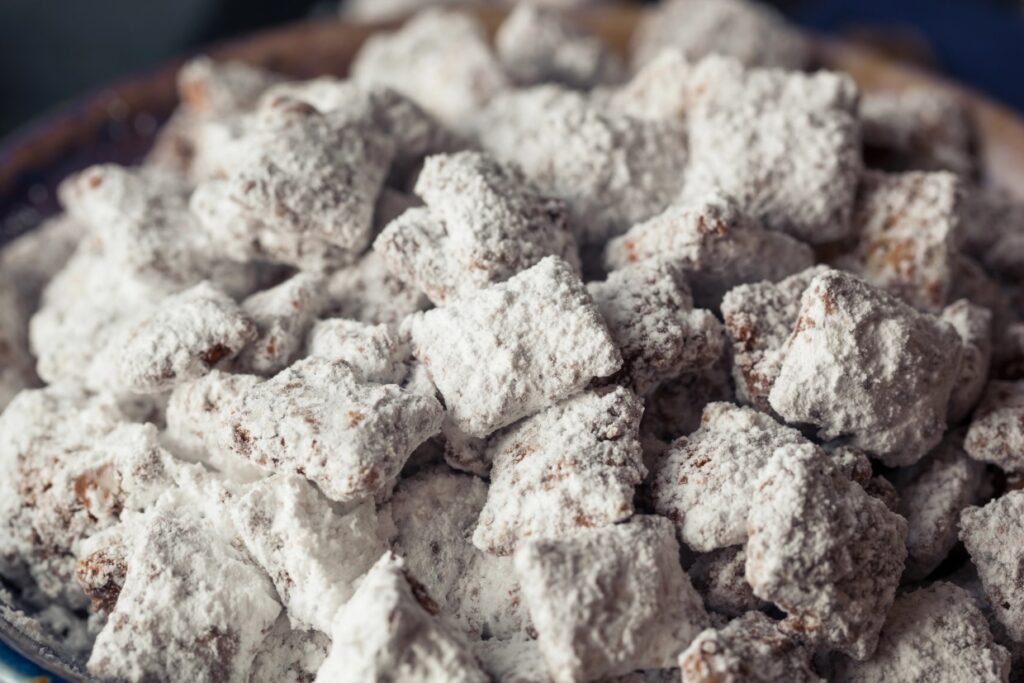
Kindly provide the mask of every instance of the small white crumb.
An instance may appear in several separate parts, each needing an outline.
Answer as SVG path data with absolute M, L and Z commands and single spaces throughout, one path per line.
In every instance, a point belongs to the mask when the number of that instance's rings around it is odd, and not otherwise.
M 440 615 L 438 606 L 397 555 L 387 552 L 369 571 L 350 600 L 342 607 L 335 618 L 330 652 L 317 674 L 316 683 L 358 683 L 387 680 L 433 683 L 488 683 L 488 677 L 481 669 L 468 645 Z
M 510 555 L 527 538 L 555 539 L 574 536 L 582 530 L 609 525 L 629 518 L 633 513 L 634 490 L 647 474 L 642 462 L 638 430 L 643 407 L 641 401 L 630 391 L 621 387 L 578 394 L 508 428 L 488 441 L 486 459 L 492 462 L 490 490 L 473 535 L 473 543 L 482 550 L 499 555 Z
M 591 379 L 610 375 L 620 368 L 622 359 L 584 286 L 569 264 L 551 256 L 503 283 L 479 291 L 445 307 L 411 317 L 408 326 L 415 356 L 423 363 L 443 396 L 449 416 L 464 433 L 480 438 L 520 418 L 537 411 L 583 388 Z
M 569 539 L 526 541 L 514 555 L 524 596 L 538 635 L 537 639 L 553 681 L 563 683 L 623 674 L 636 669 L 674 666 L 678 653 L 707 625 L 707 617 L 700 599 L 679 563 L 679 549 L 670 521 L 654 516 L 637 516 L 625 523 L 583 531 Z

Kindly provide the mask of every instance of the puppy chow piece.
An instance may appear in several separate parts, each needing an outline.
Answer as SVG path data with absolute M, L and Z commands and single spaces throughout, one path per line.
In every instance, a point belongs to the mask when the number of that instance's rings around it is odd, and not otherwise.
M 287 367 L 301 351 L 307 332 L 323 306 L 326 298 L 324 290 L 325 278 L 317 274 L 300 272 L 279 285 L 252 295 L 242 302 L 241 309 L 256 325 L 257 337 L 243 349 L 233 364 L 242 371 L 260 375 L 271 375 Z
M 76 609 L 84 608 L 86 602 L 74 579 L 75 559 L 74 550 L 78 541 L 116 521 L 121 502 L 117 495 L 115 471 L 109 454 L 94 447 L 125 418 L 109 396 L 90 397 L 77 390 L 52 387 L 22 391 L 0 415 L 0 571 L 8 580 L 17 581 L 19 575 L 27 573 L 46 599 Z
M 638 430 L 643 407 L 641 401 L 626 388 L 614 388 L 578 394 L 516 424 L 489 440 L 486 458 L 493 463 L 488 497 L 473 535 L 473 542 L 478 548 L 499 555 L 510 555 L 526 538 L 571 538 L 584 529 L 606 526 L 629 518 L 633 513 L 634 489 L 647 474 L 642 462 Z
M 449 305 L 407 319 L 415 357 L 425 364 L 429 373 L 444 399 L 448 414 L 457 427 L 470 436 L 481 437 L 572 394 L 586 386 L 592 378 L 609 376 L 620 368 L 623 360 L 582 282 L 566 262 L 551 256 L 503 283 L 475 293 Z
M 677 439 L 666 453 L 650 485 L 654 510 L 676 523 L 682 541 L 693 550 L 703 552 L 743 543 L 747 537 L 747 517 L 755 495 L 754 485 L 759 473 L 772 457 L 773 451 L 782 446 L 808 443 L 798 431 L 780 424 L 770 416 L 750 408 L 724 403 L 712 403 L 705 407 L 700 428 L 692 434 Z
M 626 523 L 583 531 L 569 539 L 530 540 L 521 545 L 514 558 L 527 606 L 536 629 L 539 646 L 554 682 L 567 682 L 624 674 L 636 669 L 670 667 L 681 650 L 708 624 L 702 602 L 679 563 L 679 548 L 670 522 L 655 516 L 637 516 Z
M 178 71 L 177 82 L 178 92 L 182 106 L 190 112 L 199 115 L 223 115 L 244 111 L 253 107 L 262 93 L 268 88 L 281 80 L 280 76 L 239 61 L 216 61 L 207 56 L 200 56 L 189 61 Z
M 113 611 L 124 585 L 127 573 L 128 553 L 131 547 L 133 528 L 130 524 L 123 521 L 118 524 L 104 529 L 87 537 L 79 543 L 75 554 L 79 559 L 75 568 L 75 578 L 85 594 L 89 597 L 92 611 L 108 613 Z
M 561 201 L 542 196 L 515 167 L 502 164 L 480 152 L 463 152 L 458 154 L 433 156 L 426 160 L 417 180 L 416 193 L 426 202 L 426 207 L 410 209 L 389 224 L 374 243 L 395 276 L 422 291 L 438 305 L 473 291 L 507 279 L 549 255 L 559 256 L 578 270 L 579 260 L 574 239 L 567 226 L 566 207 Z
M 327 656 L 331 643 L 329 637 L 318 631 L 292 629 L 287 616 L 281 615 L 266 638 L 253 664 L 253 674 L 250 680 L 254 683 L 261 680 L 285 683 L 313 683 L 318 670 Z
M 784 681 L 796 683 L 818 683 L 822 680 L 811 667 L 812 652 L 804 645 L 784 633 L 771 618 L 759 612 L 752 611 L 720 628 L 711 628 L 700 633 L 678 658 L 683 683 L 746 683 Z
M 779 447 L 757 476 L 748 522 L 746 577 L 756 596 L 771 601 L 788 614 L 780 624 L 784 631 L 815 644 L 840 651 L 861 661 L 869 658 L 874 650 L 888 609 L 892 603 L 906 557 L 907 522 L 846 477 L 821 450 L 809 444 Z
M 947 436 L 939 446 L 915 466 L 898 472 L 895 480 L 900 496 L 898 512 L 908 521 L 906 577 L 913 580 L 923 579 L 936 569 L 956 543 L 960 513 L 966 507 L 976 502 L 983 482 L 984 467 L 966 456 L 955 437 Z
M 881 91 L 865 94 L 860 105 L 860 113 L 865 157 L 869 166 L 890 171 L 949 171 L 966 178 L 974 177 L 980 169 L 978 146 L 979 133 L 974 120 L 961 98 L 952 92 L 943 89 L 918 87 L 895 91 Z
M 492 466 L 491 458 L 492 454 L 487 448 L 487 440 L 470 436 L 461 431 L 447 415 L 442 430 L 444 460 L 453 468 L 483 477 L 488 477 Z M 420 363 L 416 367 L 423 367 Z
M 813 245 L 846 238 L 851 228 L 851 213 L 861 166 L 859 128 L 856 113 L 858 94 L 851 78 L 831 71 L 808 74 L 766 69 L 744 70 L 738 63 L 714 56 L 695 66 L 694 90 L 702 95 L 688 116 L 691 159 L 683 195 L 693 199 L 718 190 L 734 199 L 742 212 L 760 220 L 769 229 L 781 231 Z
M 810 45 L 804 37 L 788 25 L 781 15 L 764 5 L 741 0 L 670 0 L 662 3 L 643 18 L 634 35 L 632 45 L 634 66 L 643 65 L 667 48 L 681 50 L 689 60 L 696 60 L 711 54 L 720 54 L 732 57 L 747 65 L 799 69 L 810 61 Z
M 581 245 L 601 245 L 610 238 L 625 232 L 632 225 L 656 215 L 672 203 L 680 191 L 687 159 L 685 126 L 679 121 L 638 119 L 601 108 L 582 94 L 551 86 L 510 91 L 497 97 L 481 112 L 478 122 L 478 135 L 484 148 L 502 160 L 519 165 L 527 177 L 545 192 L 565 200 L 569 207 L 571 222 Z
M 642 431 L 667 442 L 673 441 L 681 436 L 689 434 L 699 429 L 704 408 L 710 403 L 722 401 L 733 402 L 735 398 L 729 379 L 728 365 L 723 358 L 705 370 L 685 374 L 664 383 L 650 395 L 645 398 L 645 408 L 642 423 Z
M 974 681 L 995 683 L 1006 680 L 1010 672 L 1010 656 L 1006 649 L 995 643 L 984 615 L 966 590 L 950 583 L 941 581 L 898 597 L 889 612 L 880 636 L 877 650 L 868 661 L 859 661 L 843 658 L 836 662 L 833 680 L 843 683 L 862 683 L 904 680 L 948 682 Z
M 216 248 L 232 259 L 245 260 L 256 258 L 286 263 L 311 270 L 352 262 L 371 240 L 374 205 L 393 156 L 393 142 L 368 119 L 336 119 L 299 100 L 280 97 L 262 106 L 241 136 L 224 149 L 226 171 L 224 177 L 200 183 L 191 197 L 191 207 L 201 222 L 216 238 Z
M 359 579 L 388 548 L 379 530 L 373 503 L 365 502 L 346 514 L 339 514 L 311 483 L 299 475 L 273 475 L 257 483 L 233 506 L 232 514 L 246 548 L 271 578 L 294 628 L 311 628 L 330 634 L 333 616 L 352 595 Z
M 660 384 L 685 372 L 695 372 L 708 367 L 720 358 L 724 344 L 721 324 L 710 311 L 693 308 L 693 302 L 682 268 L 669 261 L 648 261 L 613 271 L 605 281 L 588 283 L 588 290 L 607 324 L 613 340 L 623 356 L 623 368 L 613 379 L 629 386 L 640 396 L 647 395 Z
M 734 546 L 709 552 L 698 557 L 688 572 L 695 588 L 702 597 L 706 608 L 711 612 L 734 618 L 742 616 L 750 611 L 763 609 L 769 605 L 754 595 L 751 587 L 745 577 L 746 554 L 742 546 Z
M 997 619 L 1005 628 L 1010 638 L 1017 642 L 1024 642 L 1024 598 L 1018 586 L 1022 561 L 1020 540 L 1024 535 L 1024 491 L 1011 491 L 982 507 L 968 507 L 962 513 L 960 519 L 960 538 L 964 543 L 982 582 L 985 593 Z
M 401 384 L 409 373 L 410 352 L 407 343 L 395 328 L 386 324 L 371 325 L 353 320 L 335 318 L 317 321 L 309 333 L 308 344 L 309 355 L 336 361 L 344 361 L 366 381 L 384 384 Z
M 334 622 L 330 653 L 318 672 L 316 680 L 320 683 L 362 683 L 368 681 L 422 681 L 426 683 L 485 683 L 489 680 L 465 641 L 440 614 L 438 605 L 412 574 L 402 559 L 389 552 L 383 555 L 365 576 L 351 599 L 339 610 Z
M 39 307 L 41 294 L 49 281 L 62 269 L 73 254 L 87 230 L 86 226 L 65 212 L 43 221 L 40 225 L 8 242 L 0 250 L 0 271 L 5 273 L 15 289 L 19 306 L 23 314 L 27 315 Z
M 352 319 L 371 324 L 387 323 L 395 324 L 407 315 L 430 307 L 430 302 L 419 290 L 394 276 L 389 270 L 383 257 L 379 252 L 371 250 L 350 266 L 339 269 L 330 275 L 326 289 L 329 302 L 325 312 L 332 316 Z
M 222 361 L 233 358 L 248 344 L 257 339 L 258 327 L 229 297 L 209 283 L 203 282 L 185 291 L 167 298 L 141 320 L 123 331 L 111 351 L 121 354 L 117 362 L 119 386 L 136 393 L 154 393 L 173 388 L 176 384 L 198 378 L 206 374 Z
M 614 239 L 608 244 L 605 255 L 607 265 L 615 270 L 631 263 L 653 259 L 670 259 L 679 263 L 684 270 L 699 305 L 717 308 L 726 292 L 740 284 L 765 280 L 774 281 L 811 266 L 814 260 L 811 248 L 784 234 L 765 230 L 757 220 L 743 215 L 732 201 L 720 195 L 711 195 L 702 199 L 672 206 L 653 218 L 634 226 L 624 235 Z
M 459 12 L 431 9 L 419 13 L 396 32 L 375 35 L 366 42 L 356 56 L 351 68 L 352 77 L 359 83 L 387 86 L 410 98 L 446 125 L 456 130 L 465 130 L 479 108 L 507 86 L 507 79 L 486 38 L 484 28 L 475 18 Z
M 786 342 L 795 327 L 799 313 L 802 293 L 815 277 L 829 270 L 826 266 L 814 266 L 774 283 L 766 281 L 737 286 L 727 293 L 721 303 L 724 326 L 732 345 L 732 373 L 738 399 L 765 412 L 773 413 L 768 401 L 768 396 L 782 366 Z
M 450 617 L 465 636 L 474 641 L 483 636 L 499 640 L 520 640 L 527 637 L 528 616 L 522 602 L 519 585 L 510 557 L 499 557 L 482 552 L 471 544 L 473 529 L 488 497 L 488 486 L 479 478 L 451 472 L 442 466 L 426 469 L 399 482 L 390 502 L 390 512 L 396 531 L 392 548 L 403 557 L 409 570 L 422 581 L 427 593 L 436 601 L 441 613 Z
M 789 422 L 812 424 L 824 441 L 842 437 L 890 466 L 911 465 L 939 442 L 945 428 L 947 405 L 957 373 L 948 370 L 959 366 L 962 342 L 952 326 L 930 315 L 919 313 L 888 294 L 847 273 L 829 271 L 816 276 L 802 295 L 797 323 L 784 348 L 781 369 L 769 395 L 770 406 Z
M 692 101 L 688 85 L 693 66 L 681 50 L 674 48 L 665 48 L 636 71 L 628 82 L 608 93 L 606 101 L 608 108 L 626 115 L 643 119 L 684 121 Z
M 263 95 L 262 102 L 272 102 L 281 96 L 306 102 L 336 121 L 370 121 L 386 136 L 393 141 L 394 151 L 392 177 L 402 181 L 429 154 L 451 151 L 463 145 L 456 136 L 410 99 L 386 86 L 360 84 L 353 80 L 344 80 L 325 76 L 306 81 L 290 81 L 271 88 Z
M 226 446 L 258 466 L 280 472 L 298 473 L 314 482 L 328 498 L 341 503 L 354 502 L 380 493 L 399 472 L 413 450 L 441 428 L 442 409 L 435 399 L 410 393 L 396 386 L 367 383 L 347 363 L 311 356 L 294 364 L 271 379 L 248 390 L 232 411 L 230 441 Z
M 896 174 L 869 172 L 861 178 L 853 220 L 860 236 L 856 256 L 859 274 L 870 283 L 891 292 L 916 308 L 938 313 L 947 302 L 955 267 L 956 232 L 959 226 L 963 193 L 958 178 L 952 174 L 915 172 Z
M 949 423 L 958 423 L 967 417 L 982 395 L 988 376 L 992 355 L 992 324 L 993 316 L 991 312 L 964 299 L 959 299 L 942 310 L 941 319 L 951 324 L 960 336 L 963 345 L 959 373 L 951 393 L 948 411 Z
M 964 448 L 970 456 L 976 460 L 994 464 L 1011 473 L 1024 472 L 1024 382 L 991 381 L 987 386 L 981 401 L 975 411 L 964 442 Z
M 178 384 L 170 393 L 166 411 L 166 427 L 162 438 L 169 449 L 177 456 L 190 461 L 201 462 L 222 473 L 230 479 L 241 482 L 251 482 L 266 476 L 267 472 L 225 446 L 230 436 L 230 415 L 242 396 L 259 384 L 260 378 L 254 375 L 231 374 L 214 369 L 208 374 L 193 381 Z
M 97 639 L 88 663 L 90 673 L 102 679 L 190 681 L 209 680 L 248 681 L 254 657 L 281 610 L 269 580 L 236 549 L 208 529 L 203 519 L 185 513 L 174 499 L 165 499 L 149 512 L 127 556 L 127 574 L 115 608 Z
M 588 89 L 598 85 L 616 83 L 625 76 L 625 66 L 600 38 L 589 34 L 575 25 L 558 10 L 539 7 L 531 4 L 521 4 L 516 7 L 502 23 L 495 38 L 495 47 L 502 66 L 511 79 L 519 85 L 532 85 L 548 82 L 558 83 L 573 88 Z

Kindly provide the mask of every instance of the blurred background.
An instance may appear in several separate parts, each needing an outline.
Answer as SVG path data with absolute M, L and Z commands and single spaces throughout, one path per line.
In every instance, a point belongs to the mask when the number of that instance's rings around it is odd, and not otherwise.
M 335 15 L 340 11 L 336 0 L 176 0 L 172 2 L 142 2 L 127 0 L 0 0 L 0 137 L 7 134 L 46 109 L 116 78 L 148 69 L 169 57 L 192 51 L 207 43 L 309 16 Z M 772 3 L 797 24 L 822 33 L 840 35 L 870 44 L 958 79 L 1024 113 L 1024 0 L 776 0 Z M 417 0 L 349 0 L 348 11 L 363 17 L 376 17 L 411 5 Z M 556 0 L 550 4 L 584 4 L 578 0 Z

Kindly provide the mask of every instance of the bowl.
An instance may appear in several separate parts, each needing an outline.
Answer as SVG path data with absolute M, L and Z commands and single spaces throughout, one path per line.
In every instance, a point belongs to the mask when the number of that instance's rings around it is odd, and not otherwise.
M 0 245 L 39 224 L 42 219 L 58 210 L 55 187 L 69 173 L 96 162 L 137 162 L 151 145 L 159 125 L 168 118 L 176 103 L 175 74 L 185 56 L 153 71 L 122 80 L 62 107 L 26 126 L 0 144 Z M 1024 199 L 1024 117 L 960 85 L 854 45 L 821 38 L 813 40 L 817 64 L 849 72 L 864 91 L 896 90 L 923 85 L 953 90 L 966 102 L 980 124 L 985 175 Z M 217 59 L 236 59 L 302 79 L 322 75 L 345 76 L 351 60 L 368 36 L 378 31 L 391 29 L 402 22 L 356 24 L 339 18 L 295 23 L 213 46 L 203 51 Z M 69 681 L 91 681 L 81 668 L 18 627 L 0 611 L 0 680 L 47 680 L 46 671 Z M 577 18 L 619 52 L 625 53 L 642 9 L 613 6 L 576 12 Z M 494 9 L 473 9 L 492 33 L 499 26 L 505 12 Z

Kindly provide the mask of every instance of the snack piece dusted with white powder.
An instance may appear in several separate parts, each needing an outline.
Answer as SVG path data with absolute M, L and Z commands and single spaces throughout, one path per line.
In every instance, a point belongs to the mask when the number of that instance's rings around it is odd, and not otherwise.
M 798 319 L 783 351 L 784 361 L 769 396 L 770 406 L 789 422 L 813 424 L 823 440 L 846 437 L 850 445 L 863 449 L 891 466 L 912 464 L 940 441 L 945 428 L 947 405 L 956 374 L 948 369 L 958 367 L 962 343 L 952 326 L 928 314 L 920 313 L 888 294 L 847 273 L 828 271 L 815 277 L 802 296 Z
M 855 258 L 859 274 L 870 283 L 891 292 L 916 308 L 937 313 L 947 303 L 955 265 L 956 234 L 960 221 L 963 190 L 957 177 L 947 172 L 931 173 L 917 172 L 897 174 L 868 172 L 861 179 L 853 218 L 859 237 Z
M 860 104 L 865 158 L 869 166 L 890 171 L 950 171 L 966 178 L 974 177 L 979 169 L 978 130 L 969 110 L 955 93 L 943 88 L 927 87 L 912 87 L 894 91 L 866 92 Z
M 478 292 L 450 305 L 411 317 L 408 326 L 415 356 L 424 364 L 444 399 L 449 416 L 460 429 L 471 436 L 484 437 L 499 428 L 537 411 L 583 388 L 592 378 L 609 376 L 621 368 L 622 360 L 601 317 L 581 282 L 568 263 L 549 256 L 506 282 Z
M 330 638 L 319 631 L 292 629 L 286 616 L 282 614 L 266 638 L 253 664 L 253 671 L 260 673 L 252 675 L 251 680 L 278 681 L 282 683 L 312 683 L 318 670 L 327 656 L 330 646 Z
M 417 446 L 440 429 L 442 409 L 435 399 L 406 392 L 397 386 L 367 383 L 345 362 L 310 357 L 294 364 L 271 379 L 255 386 L 244 394 L 230 415 L 231 433 L 227 447 L 261 467 L 277 471 L 298 473 L 314 482 L 327 497 L 337 502 L 348 503 L 372 496 L 384 490 Z
M 975 412 L 964 442 L 964 448 L 971 457 L 977 460 L 994 464 L 1009 472 L 1024 472 L 1024 382 L 991 381 L 987 386 L 981 401 Z
M 780 625 L 787 633 L 864 661 L 871 656 L 903 570 L 907 522 L 846 477 L 821 450 L 809 444 L 781 446 L 758 475 L 748 521 L 746 577 L 758 597 L 773 602 L 788 615 Z
M 329 276 L 327 287 L 328 302 L 325 314 L 373 324 L 384 323 L 394 324 L 409 314 L 429 308 L 431 303 L 419 290 L 394 276 L 389 270 L 383 257 L 379 252 L 371 250 L 350 266 L 337 270 Z
M 240 397 L 260 383 L 260 377 L 244 374 L 232 374 L 214 369 L 208 374 L 196 380 L 179 384 L 171 391 L 166 408 L 166 428 L 162 436 L 168 448 L 177 456 L 187 460 L 201 462 L 224 474 L 227 478 L 242 482 L 255 481 L 268 473 L 228 447 L 231 426 L 229 418 Z
M 666 259 L 678 262 L 685 272 L 698 305 L 717 308 L 724 294 L 737 285 L 764 280 L 775 281 L 813 265 L 813 253 L 808 246 L 784 234 L 767 230 L 755 219 L 742 214 L 734 202 L 721 195 L 712 195 L 672 206 L 653 218 L 634 226 L 625 234 L 610 241 L 605 252 L 606 264 L 612 268 L 621 268 L 631 263 L 653 259 Z
M 986 595 L 997 620 L 1004 626 L 1010 638 L 1017 642 L 1024 642 L 1024 596 L 1019 587 L 1020 568 L 1024 557 L 1022 553 L 1022 539 L 1024 535 L 1024 491 L 1011 491 L 982 507 L 969 507 L 962 512 L 960 519 L 960 536 L 980 577 Z
M 426 207 L 409 209 L 389 224 L 374 243 L 374 249 L 381 253 L 389 268 L 397 278 L 421 290 L 438 305 L 473 291 L 505 280 L 549 255 L 558 256 L 578 269 L 576 245 L 567 223 L 567 209 L 562 201 L 542 196 L 515 166 L 503 164 L 482 153 L 463 152 L 452 155 L 437 155 L 427 159 L 418 177 L 415 192 L 426 202 Z
M 456 130 L 465 130 L 476 111 L 507 86 L 507 79 L 485 36 L 484 28 L 477 19 L 463 13 L 431 9 L 417 15 L 396 32 L 372 36 L 357 54 L 351 66 L 352 77 L 359 83 L 385 85 L 407 96 L 445 124 Z
M 570 538 L 582 530 L 609 525 L 627 519 L 633 514 L 634 489 L 645 477 L 638 432 L 643 403 L 631 392 L 621 386 L 580 393 L 512 426 L 488 441 L 486 458 L 493 462 L 488 497 L 473 535 L 474 545 L 488 552 L 508 556 L 527 538 Z
M 720 54 L 732 57 L 747 65 L 799 69 L 806 65 L 810 58 L 810 46 L 803 36 L 788 25 L 783 17 L 768 7 L 745 0 L 666 0 L 655 10 L 648 13 L 642 20 L 633 37 L 633 64 L 640 65 L 646 63 L 666 48 L 681 50 L 689 60 L 696 60 L 711 54 Z
M 755 596 L 745 576 L 746 555 L 742 546 L 734 546 L 709 552 L 699 556 L 688 571 L 694 587 L 702 597 L 706 608 L 711 612 L 730 617 L 740 617 L 750 611 L 759 610 L 769 606 L 766 602 Z
M 691 161 L 687 171 L 685 195 L 693 199 L 718 190 L 733 198 L 743 212 L 760 220 L 766 227 L 783 232 L 813 245 L 839 240 L 848 235 L 856 187 L 861 168 L 859 126 L 856 116 L 858 93 L 850 77 L 830 72 L 807 74 L 765 69 L 744 70 L 738 63 L 719 57 L 710 57 L 695 67 L 695 90 L 703 94 L 689 115 Z
M 993 315 L 989 310 L 963 299 L 959 299 L 942 310 L 940 318 L 954 327 L 961 338 L 962 344 L 961 362 L 957 380 L 951 392 L 947 418 L 951 424 L 956 424 L 968 416 L 977 403 L 983 393 L 988 376 L 992 355 L 992 327 Z
M 538 86 L 533 88 L 510 91 L 495 98 L 479 115 L 478 134 L 484 148 L 502 160 L 519 165 L 527 177 L 545 192 L 565 200 L 570 209 L 571 223 L 581 245 L 598 245 L 664 210 L 676 197 L 681 189 L 687 160 L 685 127 L 680 121 L 639 119 L 602 109 L 582 94 L 552 86 Z
M 237 357 L 234 364 L 240 370 L 260 375 L 271 375 L 281 370 L 293 361 L 300 352 L 304 343 L 306 334 L 324 304 L 325 296 L 324 288 L 325 277 L 312 273 L 298 273 L 279 285 L 252 295 L 242 302 L 241 309 L 256 324 L 257 336 Z
M 700 428 L 692 434 L 676 440 L 665 454 L 650 485 L 654 510 L 673 521 L 678 528 L 681 540 L 694 550 L 703 552 L 743 543 L 747 536 L 747 516 L 755 495 L 755 481 L 775 450 L 784 445 L 807 444 L 806 439 L 796 430 L 778 423 L 770 416 L 750 408 L 724 403 L 713 403 L 705 407 Z
M 27 328 L 28 322 L 14 282 L 7 277 L 5 271 L 0 271 L 0 411 L 22 390 L 32 385 L 34 381 L 34 360 L 31 356 L 28 347 Z
M 670 261 L 648 261 L 613 271 L 605 281 L 588 283 L 588 290 L 607 324 L 612 338 L 623 356 L 623 368 L 613 379 L 632 388 L 638 395 L 645 396 L 664 381 L 672 379 L 685 372 L 699 371 L 713 364 L 721 356 L 724 344 L 721 324 L 710 311 L 695 308 L 682 268 Z
M 726 294 L 721 304 L 724 326 L 732 345 L 732 373 L 739 401 L 749 404 L 765 412 L 773 412 L 768 401 L 768 396 L 781 368 L 786 342 L 795 327 L 799 313 L 802 293 L 816 276 L 829 270 L 826 266 L 814 266 L 777 282 L 759 282 L 735 287 Z
M 953 584 L 941 581 L 898 597 L 890 610 L 879 638 L 878 648 L 869 661 L 859 661 L 843 658 L 835 663 L 832 680 L 842 683 L 880 683 L 884 681 L 932 681 L 946 683 L 965 681 L 997 683 L 1006 681 L 1010 671 L 1010 656 L 1006 649 L 995 643 L 984 615 L 967 591 Z
M 708 624 L 702 602 L 679 563 L 679 550 L 671 523 L 657 516 L 636 516 L 630 522 L 586 531 L 566 540 L 529 540 L 516 551 L 515 564 L 541 649 L 553 681 L 564 683 L 622 674 L 638 669 L 671 667 L 680 651 Z
M 368 681 L 407 680 L 428 683 L 488 683 L 488 677 L 480 668 L 467 643 L 441 615 L 437 604 L 397 556 L 389 552 L 383 555 L 365 576 L 353 596 L 339 611 L 335 618 L 330 652 L 317 674 L 317 683 L 364 683 Z
M 327 499 L 308 481 L 297 475 L 282 474 L 272 476 L 257 483 L 233 505 L 232 515 L 247 550 L 271 578 L 294 628 L 312 628 L 330 634 L 335 613 L 353 595 L 359 578 L 388 550 L 371 502 L 365 502 L 343 515 L 335 511 Z
M 518 5 L 502 23 L 495 38 L 495 47 L 504 70 L 517 85 L 525 86 L 548 82 L 558 83 L 573 88 L 588 89 L 598 85 L 613 84 L 625 76 L 625 66 L 600 38 L 589 34 L 575 25 L 557 9 L 547 9 L 528 3 Z
M 371 240 L 374 205 L 393 156 L 393 143 L 370 119 L 336 120 L 303 101 L 280 97 L 262 106 L 241 136 L 225 149 L 226 176 L 199 184 L 191 198 L 191 207 L 206 228 L 217 236 L 216 247 L 227 257 L 242 260 L 258 258 L 286 263 L 310 270 L 351 262 Z
M 332 318 L 315 322 L 308 338 L 308 349 L 309 355 L 336 361 L 344 361 L 366 381 L 384 384 L 402 384 L 409 373 L 410 353 L 407 342 L 393 326 L 383 324 L 373 325 L 342 318 Z
M 169 389 L 180 383 L 201 377 L 221 362 L 232 358 L 257 337 L 257 327 L 228 296 L 206 281 L 192 288 L 163 300 L 158 307 L 136 324 L 125 329 L 121 337 L 123 344 L 116 349 L 120 355 L 117 366 L 121 386 L 136 393 L 153 393 Z
M 942 562 L 956 543 L 960 513 L 966 507 L 976 502 L 983 481 L 984 467 L 967 457 L 955 436 L 947 436 L 939 446 L 913 467 L 898 471 L 895 480 L 899 496 L 898 512 L 908 521 L 906 577 L 914 580 L 926 578 Z
M 823 680 L 811 668 L 811 652 L 809 648 L 780 630 L 772 619 L 760 612 L 750 612 L 720 628 L 708 629 L 699 634 L 678 658 L 683 683 L 771 683 L 784 680 L 794 683 L 817 683 Z
M 478 477 L 455 473 L 441 466 L 426 469 L 400 481 L 389 503 L 389 510 L 396 531 L 391 546 L 403 558 L 410 572 L 419 579 L 442 613 L 450 617 L 467 638 L 475 641 L 484 635 L 497 640 L 520 640 L 527 637 L 528 618 L 511 557 L 500 557 L 482 552 L 471 543 L 473 529 L 488 496 L 488 486 Z
M 90 673 L 103 679 L 189 681 L 209 680 L 248 681 L 254 657 L 281 610 L 269 580 L 237 550 L 214 533 L 196 515 L 184 514 L 179 501 L 167 498 L 149 512 L 127 556 L 127 574 L 115 608 L 97 639 L 88 664 Z

